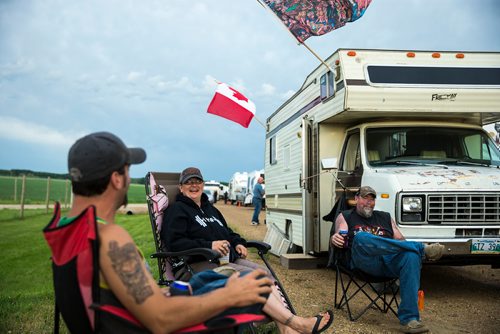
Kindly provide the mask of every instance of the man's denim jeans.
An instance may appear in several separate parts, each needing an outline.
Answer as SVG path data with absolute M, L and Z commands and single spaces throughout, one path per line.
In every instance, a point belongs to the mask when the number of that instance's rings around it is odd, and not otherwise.
M 262 208 L 262 199 L 260 198 L 253 197 L 252 202 L 254 205 L 254 211 L 252 219 L 252 222 L 256 222 L 259 223 L 259 214 Z
M 418 308 L 418 293 L 420 282 L 421 263 L 424 256 L 424 245 L 418 242 L 406 241 L 384 238 L 365 232 L 360 232 L 355 235 L 351 249 L 351 266 L 359 269 L 369 274 L 376 276 L 399 277 L 401 302 L 398 311 L 398 317 L 401 323 L 405 324 L 414 319 L 420 320 Z

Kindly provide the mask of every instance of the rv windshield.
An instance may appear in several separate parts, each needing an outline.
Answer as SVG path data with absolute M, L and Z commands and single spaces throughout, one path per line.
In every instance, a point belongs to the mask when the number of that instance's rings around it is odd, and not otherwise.
M 475 129 L 432 127 L 393 127 L 389 128 L 367 128 L 366 133 L 367 162 L 372 166 L 391 165 L 426 165 L 430 164 L 447 165 L 477 165 L 500 166 L 500 152 L 492 140 L 482 131 Z

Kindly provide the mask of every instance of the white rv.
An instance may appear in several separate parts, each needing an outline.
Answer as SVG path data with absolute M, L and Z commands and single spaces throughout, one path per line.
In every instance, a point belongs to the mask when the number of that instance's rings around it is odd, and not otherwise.
M 252 205 L 253 191 L 254 187 L 257 183 L 259 177 L 264 177 L 264 170 L 257 170 L 252 172 L 248 173 L 247 186 L 247 193 L 245 198 L 244 205 Z M 265 188 L 265 186 L 263 183 L 263 188 Z
M 211 181 L 205 181 L 204 185 L 204 189 L 212 191 L 213 195 L 213 203 L 216 203 L 219 198 L 219 196 L 221 192 L 221 184 L 218 182 L 214 180 L 209 180 Z
M 378 191 L 376 209 L 389 212 L 407 239 L 425 242 L 440 242 L 446 245 L 446 254 L 441 263 L 500 265 L 500 152 L 482 126 L 500 121 L 500 52 L 442 52 L 339 49 L 326 60 L 332 71 L 321 65 L 308 75 L 300 90 L 267 119 L 265 172 L 266 178 L 267 222 L 284 232 L 293 248 L 304 254 L 319 255 L 328 250 L 331 223 L 321 218 L 329 213 L 345 186 L 350 199 L 361 185 L 370 185 Z
M 231 204 L 239 203 L 243 205 L 247 190 L 248 172 L 237 172 L 233 174 L 233 175 L 230 181 L 229 180 L 229 185 L 228 198 Z

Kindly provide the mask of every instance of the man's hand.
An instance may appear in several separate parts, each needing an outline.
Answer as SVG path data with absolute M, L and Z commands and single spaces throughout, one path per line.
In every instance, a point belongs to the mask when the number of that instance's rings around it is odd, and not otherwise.
M 230 247 L 230 243 L 226 240 L 217 240 L 212 242 L 212 250 L 214 250 L 218 252 L 223 256 L 227 255 L 229 253 Z
M 242 277 L 238 277 L 241 273 L 237 272 L 230 276 L 226 284 L 225 288 L 227 291 L 227 297 L 234 302 L 234 307 L 241 307 L 258 303 L 266 303 L 267 298 L 264 296 L 271 293 L 271 289 L 272 281 L 266 277 L 266 273 L 262 269 L 257 269 Z
M 235 248 L 238 254 L 239 254 L 242 259 L 246 259 L 247 255 L 248 255 L 248 251 L 246 247 L 240 244 L 238 244 Z
M 344 244 L 344 237 L 342 236 L 337 232 L 338 233 L 333 234 L 331 238 L 331 244 L 338 248 L 343 248 Z

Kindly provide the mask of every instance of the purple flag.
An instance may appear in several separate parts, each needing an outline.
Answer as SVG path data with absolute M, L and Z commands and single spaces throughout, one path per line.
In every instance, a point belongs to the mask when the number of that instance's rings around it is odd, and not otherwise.
M 372 0 L 260 0 L 272 10 L 285 25 L 290 32 L 294 35 L 299 42 L 303 42 L 311 36 L 320 36 L 343 26 L 348 22 L 353 22 L 362 16 Z

